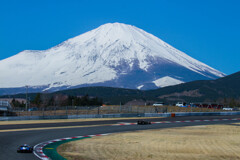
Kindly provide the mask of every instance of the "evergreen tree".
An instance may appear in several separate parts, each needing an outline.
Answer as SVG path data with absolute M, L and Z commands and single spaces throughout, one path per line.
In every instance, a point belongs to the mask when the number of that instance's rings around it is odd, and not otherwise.
M 38 106 L 36 107 L 39 107 L 41 103 L 41 95 L 42 94 L 38 93 L 37 94 L 33 101 L 34 104 Z
M 232 98 L 229 104 L 230 107 L 236 107 L 236 103 L 234 98 Z

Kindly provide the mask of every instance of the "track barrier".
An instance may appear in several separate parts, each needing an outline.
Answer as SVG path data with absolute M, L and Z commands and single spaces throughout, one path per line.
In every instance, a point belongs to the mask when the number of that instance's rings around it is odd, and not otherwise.
M 171 117 L 190 116 L 216 116 L 235 115 L 240 115 L 240 112 L 176 112 L 174 113 L 131 113 L 113 114 L 94 114 L 76 115 L 67 115 L 45 116 L 14 116 L 4 117 L 0 117 L 0 121 L 5 121 L 24 120 L 37 120 L 56 119 L 78 119 L 97 118 L 117 118 L 136 117 Z

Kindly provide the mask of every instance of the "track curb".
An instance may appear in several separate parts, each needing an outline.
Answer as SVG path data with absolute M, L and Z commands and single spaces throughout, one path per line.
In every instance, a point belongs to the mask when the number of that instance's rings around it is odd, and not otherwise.
M 155 122 L 151 122 L 151 124 L 156 124 L 171 123 L 182 123 L 197 122 L 203 122 L 218 121 L 227 121 L 232 120 L 232 121 L 236 120 L 240 120 L 240 118 L 229 118 L 227 119 L 214 119 L 198 120 L 192 120 L 176 121 L 163 121 Z M 117 126 L 132 125 L 137 125 L 137 123 L 120 123 L 112 125 L 113 126 Z
M 35 157 L 36 155 L 39 159 L 44 160 L 51 160 L 51 157 L 47 156 L 44 152 L 43 149 L 44 151 L 44 147 L 48 146 L 47 145 L 55 143 L 55 142 L 66 141 L 66 143 L 69 142 L 65 140 L 74 140 L 74 139 L 78 140 L 78 139 L 80 140 L 84 138 L 90 138 L 98 136 L 104 136 L 109 135 L 112 133 L 107 133 L 105 134 L 99 134 L 93 135 L 77 136 L 64 138 L 56 139 L 40 143 L 34 146 L 34 151 Z
M 51 158 L 46 155 L 43 150 L 48 144 L 54 144 L 52 143 L 68 140 L 77 139 L 86 138 L 90 138 L 98 136 L 104 136 L 112 134 L 113 133 L 107 133 L 103 134 L 97 134 L 93 135 L 77 136 L 64 138 L 56 139 L 40 143 L 34 146 L 34 153 L 39 159 L 44 160 L 51 160 Z M 199 122 L 222 121 L 236 121 L 240 120 L 240 118 L 229 118 L 225 119 L 213 119 L 197 120 L 193 120 L 175 121 L 167 121 L 151 122 L 151 124 L 158 124 L 175 123 L 186 123 Z M 120 123 L 112 125 L 113 127 L 116 126 L 133 125 L 137 125 L 137 123 Z M 66 141 L 66 142 L 67 143 L 69 141 Z

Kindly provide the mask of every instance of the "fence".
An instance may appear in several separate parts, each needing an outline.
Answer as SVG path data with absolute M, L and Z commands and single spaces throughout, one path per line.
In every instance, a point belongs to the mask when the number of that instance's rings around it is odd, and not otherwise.
M 64 107 L 54 107 L 42 108 L 32 111 L 26 111 L 20 108 L 12 110 L 17 116 L 48 116 L 69 115 L 80 115 L 99 114 L 108 114 L 127 113 L 155 113 L 159 112 L 164 113 L 162 112 L 167 112 L 167 107 L 158 108 L 141 106 L 91 106 L 87 107 L 75 106 L 68 106 Z
M 157 113 L 178 112 L 217 112 L 221 111 L 221 109 L 213 108 L 208 108 L 188 107 L 166 106 L 161 106 L 157 107 L 151 106 L 129 106 L 123 105 L 121 106 L 117 105 L 119 106 L 89 106 L 88 107 L 84 106 L 76 106 L 56 107 L 57 106 L 44 108 L 37 109 L 39 108 L 34 108 L 33 107 L 31 111 L 26 111 L 20 108 L 15 108 L 13 111 L 13 115 L 20 116 L 55 116 L 74 115 L 88 115 L 97 114 L 95 115 L 104 114 L 111 114 L 136 113 Z

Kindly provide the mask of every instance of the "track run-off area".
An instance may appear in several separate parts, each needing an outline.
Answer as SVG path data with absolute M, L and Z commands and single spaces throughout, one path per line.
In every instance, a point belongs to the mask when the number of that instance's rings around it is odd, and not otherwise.
M 147 120 L 152 122 L 152 125 L 136 125 L 137 120 L 142 120 L 147 119 L 143 117 L 139 118 L 121 119 L 114 119 L 103 120 L 99 119 L 88 121 L 82 121 L 62 122 L 64 121 L 49 123 L 45 121 L 40 121 L 36 123 L 2 124 L 0 122 L 0 159 L 16 160 L 17 159 L 32 160 L 41 158 L 45 160 L 48 156 L 43 153 L 43 147 L 48 144 L 54 142 L 66 140 L 65 138 L 78 138 L 89 137 L 99 135 L 103 135 L 116 133 L 136 131 L 138 130 L 159 129 L 171 128 L 180 127 L 202 125 L 227 124 L 235 123 L 240 121 L 240 115 L 233 116 L 202 116 L 180 117 L 156 118 L 151 118 Z M 28 153 L 17 153 L 17 147 L 25 143 L 34 146 L 36 151 L 35 154 Z M 36 145 L 40 143 L 40 147 Z

